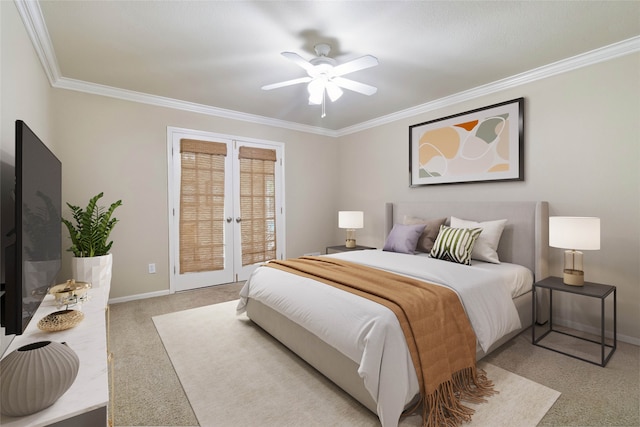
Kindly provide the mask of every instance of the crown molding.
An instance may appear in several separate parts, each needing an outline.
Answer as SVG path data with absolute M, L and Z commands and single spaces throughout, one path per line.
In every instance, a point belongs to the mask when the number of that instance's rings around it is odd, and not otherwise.
M 270 118 L 211 106 L 154 95 L 73 79 L 62 77 L 51 85 L 56 88 L 103 96 L 168 108 L 186 111 L 235 120 L 243 121 L 309 133 L 333 137 L 337 137 L 336 132 L 319 127 L 315 127 L 287 121 Z
M 640 52 L 640 35 L 632 38 L 582 54 L 572 57 L 481 86 L 394 113 L 367 121 L 356 125 L 341 129 L 337 132 L 340 137 L 378 126 L 403 119 L 412 117 L 445 107 L 519 86 L 539 80 L 630 54 Z
M 333 130 L 276 119 L 185 101 L 138 92 L 62 77 L 52 44 L 38 2 L 34 0 L 14 0 L 30 38 L 52 87 L 71 90 L 163 107 L 187 111 L 213 116 L 265 125 L 331 137 L 340 137 L 396 121 L 414 116 L 518 86 L 640 51 L 640 36 L 635 37 L 579 55 L 562 60 L 500 80 L 423 104 L 337 130 Z

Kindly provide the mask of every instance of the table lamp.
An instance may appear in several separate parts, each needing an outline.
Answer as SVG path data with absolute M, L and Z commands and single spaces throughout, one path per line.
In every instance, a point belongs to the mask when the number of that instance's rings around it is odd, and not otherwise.
M 347 230 L 345 247 L 352 248 L 356 247 L 355 229 L 359 229 L 363 228 L 363 211 L 339 211 L 339 228 L 345 229 Z
M 600 250 L 600 219 L 595 217 L 549 217 L 549 245 L 553 247 L 565 249 L 564 259 L 563 282 L 568 285 L 577 286 L 584 286 L 583 254 L 580 250 Z

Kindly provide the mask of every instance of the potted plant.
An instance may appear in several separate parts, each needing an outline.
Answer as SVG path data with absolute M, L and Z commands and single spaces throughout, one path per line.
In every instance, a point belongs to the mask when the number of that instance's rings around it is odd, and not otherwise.
M 67 203 L 73 215 L 73 222 L 64 218 L 61 219 L 68 229 L 72 245 L 68 250 L 74 254 L 72 261 L 72 272 L 74 280 L 91 283 L 92 287 L 110 286 L 112 261 L 112 256 L 109 252 L 114 241 L 109 241 L 109 236 L 118 220 L 112 217 L 114 210 L 122 204 L 121 200 L 112 203 L 108 209 L 98 206 L 98 200 L 104 196 L 102 192 L 90 199 L 85 209 Z

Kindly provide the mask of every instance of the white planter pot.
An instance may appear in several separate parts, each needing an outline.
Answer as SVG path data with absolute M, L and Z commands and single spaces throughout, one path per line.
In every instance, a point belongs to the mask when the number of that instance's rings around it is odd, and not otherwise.
M 107 254 L 107 255 L 95 257 L 72 257 L 72 276 L 76 281 L 87 282 L 91 284 L 93 288 L 102 287 L 109 287 L 110 285 L 112 273 L 112 254 Z

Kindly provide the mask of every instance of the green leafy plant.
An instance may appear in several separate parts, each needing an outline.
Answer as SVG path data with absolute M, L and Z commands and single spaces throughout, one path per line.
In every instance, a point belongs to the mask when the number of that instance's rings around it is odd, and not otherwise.
M 107 255 L 114 241 L 107 242 L 110 234 L 118 220 L 111 217 L 116 208 L 122 205 L 122 201 L 118 200 L 110 205 L 109 210 L 97 205 L 99 199 L 104 196 L 102 192 L 90 199 L 86 209 L 66 203 L 72 212 L 74 223 L 62 217 L 62 221 L 68 228 L 72 245 L 68 250 L 74 253 L 75 257 L 90 257 Z

